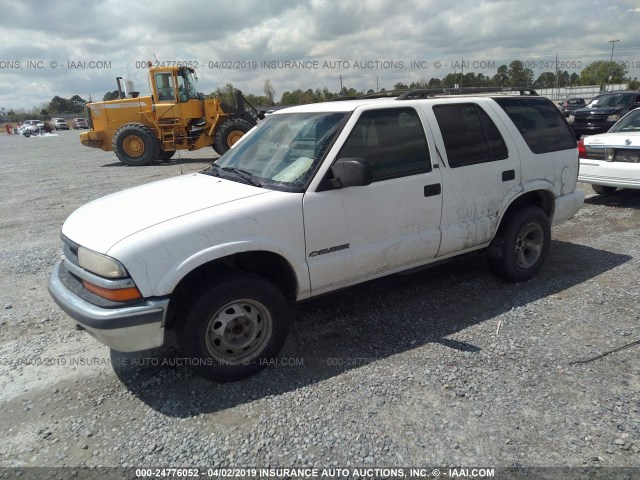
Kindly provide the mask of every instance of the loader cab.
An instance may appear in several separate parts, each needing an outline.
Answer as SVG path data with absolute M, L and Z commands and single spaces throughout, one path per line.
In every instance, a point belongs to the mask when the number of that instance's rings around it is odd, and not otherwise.
M 178 102 L 186 102 L 191 99 L 199 100 L 198 93 L 195 84 L 193 73 L 191 69 L 183 68 L 178 70 L 177 74 L 178 96 Z
M 181 103 L 187 102 L 192 99 L 197 100 L 199 99 L 193 75 L 193 70 L 188 68 L 170 68 L 168 69 L 152 69 L 151 74 L 153 95 L 157 103 L 163 103 L 168 102 Z
M 171 71 L 166 72 L 154 72 L 153 77 L 154 97 L 157 102 L 175 102 L 175 81 L 174 76 Z
M 179 124 L 186 127 L 195 119 L 201 119 L 204 115 L 204 104 L 198 96 L 193 75 L 193 69 L 185 67 L 170 67 L 168 68 L 152 68 L 149 72 L 154 101 L 155 112 L 159 121 L 166 124 Z

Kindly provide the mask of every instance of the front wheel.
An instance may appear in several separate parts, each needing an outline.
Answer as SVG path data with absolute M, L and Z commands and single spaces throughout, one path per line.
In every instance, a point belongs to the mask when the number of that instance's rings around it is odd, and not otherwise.
M 282 294 L 272 283 L 260 276 L 250 273 L 239 272 L 221 275 L 212 281 L 211 286 L 202 290 L 184 318 L 176 325 L 176 333 L 182 354 L 196 373 L 208 379 L 216 381 L 232 381 L 241 379 L 262 370 L 279 352 L 287 337 L 289 323 L 287 303 Z
M 495 237 L 488 248 L 488 260 L 491 270 L 499 276 L 514 282 L 524 281 L 533 277 L 541 268 L 547 255 L 551 238 L 549 218 L 541 208 L 534 206 L 529 206 L 516 210 L 504 219 Z
M 239 118 L 230 118 L 217 128 L 214 137 L 214 149 L 218 154 L 223 155 L 228 150 L 245 134 L 253 127 L 249 122 Z
M 154 162 L 158 159 L 160 152 L 160 147 L 159 142 L 152 129 L 142 124 L 130 123 L 122 126 L 116 133 L 113 139 L 112 148 L 119 160 L 128 165 L 135 166 L 147 165 Z

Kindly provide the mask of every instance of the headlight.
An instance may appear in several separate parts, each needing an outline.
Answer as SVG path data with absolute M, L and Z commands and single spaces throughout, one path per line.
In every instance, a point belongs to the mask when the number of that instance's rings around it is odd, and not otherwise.
M 100 276 L 108 278 L 122 278 L 127 276 L 126 270 L 122 264 L 113 258 L 100 254 L 83 247 L 78 247 L 78 262 L 81 267 Z
M 612 114 L 607 117 L 607 122 L 617 122 L 620 118 L 620 114 Z

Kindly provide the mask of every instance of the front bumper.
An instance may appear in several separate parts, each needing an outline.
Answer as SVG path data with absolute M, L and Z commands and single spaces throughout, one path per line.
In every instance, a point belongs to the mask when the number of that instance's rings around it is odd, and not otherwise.
M 48 283 L 49 292 L 56 303 L 70 316 L 89 333 L 101 342 L 113 349 L 122 352 L 140 351 L 161 346 L 164 342 L 164 322 L 170 298 L 147 299 L 144 303 L 118 308 L 106 308 L 95 305 L 81 298 L 67 288 L 60 278 L 60 261 L 55 266 Z
M 90 131 L 80 133 L 80 140 L 82 145 L 95 148 L 99 148 L 106 151 L 107 149 L 105 145 L 105 141 L 98 132 Z M 85 128 L 84 126 L 80 128 Z

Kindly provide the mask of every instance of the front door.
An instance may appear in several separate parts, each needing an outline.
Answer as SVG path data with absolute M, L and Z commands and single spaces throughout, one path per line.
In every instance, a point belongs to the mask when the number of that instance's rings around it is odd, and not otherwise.
M 423 263 L 436 256 L 440 243 L 441 189 L 440 170 L 433 168 L 422 120 L 415 109 L 407 107 L 363 110 L 336 158 L 362 158 L 369 162 L 374 173 L 371 185 L 305 193 L 303 204 L 307 260 L 309 268 L 311 288 L 313 295 Z

